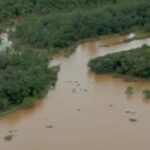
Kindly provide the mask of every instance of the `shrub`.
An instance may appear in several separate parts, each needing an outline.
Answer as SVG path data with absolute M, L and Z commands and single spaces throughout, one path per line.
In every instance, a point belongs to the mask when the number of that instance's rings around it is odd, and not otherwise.
M 150 90 L 144 90 L 143 92 L 144 96 L 146 99 L 150 99 Z

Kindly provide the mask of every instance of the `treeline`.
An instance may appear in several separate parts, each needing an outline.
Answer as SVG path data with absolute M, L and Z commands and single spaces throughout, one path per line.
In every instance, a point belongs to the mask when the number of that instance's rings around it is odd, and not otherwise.
M 63 11 L 71 11 L 75 9 L 91 8 L 92 7 L 98 5 L 102 5 L 110 3 L 115 3 L 120 1 L 122 0 L 1 0 L 0 3 L 0 22 L 7 19 L 12 18 L 23 16 L 25 16 L 33 14 L 44 15 L 49 13 L 53 13 L 54 11 L 58 12 Z
M 46 48 L 52 50 L 50 51 L 55 51 L 62 48 L 69 46 L 77 41 L 82 40 L 88 38 L 97 37 L 103 35 L 128 32 L 130 30 L 134 27 L 140 27 L 149 30 L 150 28 L 150 5 L 149 0 L 139 0 L 141 1 L 133 0 L 117 1 L 119 2 L 113 1 L 117 3 L 115 4 L 106 3 L 104 7 L 104 5 L 98 5 L 89 9 L 77 9 L 73 11 L 69 12 L 60 12 L 49 14 L 45 16 L 37 16 L 27 17 L 23 23 L 18 28 L 15 36 L 21 43 L 28 44 L 34 48 Z M 87 5 L 91 2 L 89 1 Z M 95 0 L 95 5 L 97 2 Z
M 98 57 L 91 60 L 90 61 L 88 64 L 91 70 L 98 74 L 118 74 L 125 75 L 133 77 L 138 77 L 143 78 L 150 79 L 150 47 L 144 46 L 141 48 L 140 48 L 125 52 L 121 52 L 112 54 L 109 54 L 102 57 Z
M 35 53 L 30 50 L 31 51 L 17 52 L 19 53 L 16 52 L 13 54 L 2 52 L 0 54 L 0 111 L 5 110 L 6 110 L 12 106 L 20 105 L 21 104 L 25 103 L 29 103 L 30 98 L 37 98 L 42 96 L 49 86 L 54 86 L 55 82 L 56 82 L 58 69 L 56 68 L 52 68 L 48 69 L 48 59 L 46 55 L 44 54 L 39 54 Z

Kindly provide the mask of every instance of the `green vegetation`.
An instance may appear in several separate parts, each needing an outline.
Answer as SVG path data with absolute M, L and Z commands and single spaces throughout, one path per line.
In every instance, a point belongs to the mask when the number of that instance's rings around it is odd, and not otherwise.
M 2 52 L 0 54 L 0 111 L 7 110 L 13 106 L 18 106 L 23 105 L 27 107 L 35 106 L 34 105 L 33 99 L 42 96 L 49 85 L 54 86 L 58 69 L 57 67 L 48 69 L 48 57 L 44 54 L 48 52 L 49 57 L 50 56 L 64 48 L 64 55 L 68 55 L 74 50 L 71 48 L 65 49 L 66 48 L 88 38 L 96 38 L 100 36 L 121 33 L 121 34 L 129 32 L 133 29 L 137 28 L 146 31 L 150 31 L 150 5 L 149 0 L 89 0 L 27 0 L 0 0 L 0 32 L 7 28 L 6 23 L 12 27 L 16 27 L 16 32 L 10 34 L 13 39 L 13 52 L 11 49 L 8 53 Z M 115 72 L 117 67 L 117 73 L 130 75 L 134 75 L 140 77 L 149 77 L 149 73 L 146 69 L 150 67 L 148 60 L 147 66 L 145 62 L 149 57 L 149 52 L 148 48 L 143 48 L 144 50 L 135 54 L 135 58 L 131 59 L 132 55 L 127 58 L 123 58 L 131 61 L 124 62 L 125 66 L 119 61 L 120 54 L 117 58 L 116 68 L 110 68 L 113 66 L 113 61 L 116 62 L 115 60 L 106 62 L 102 67 L 104 71 L 99 71 L 99 65 L 93 61 L 90 64 L 91 68 L 99 73 L 102 72 Z M 141 58 L 138 67 L 134 65 L 140 55 Z M 92 64 L 96 64 L 97 68 L 95 70 Z M 107 56 L 111 59 L 114 56 Z M 131 67 L 130 71 L 127 69 Z M 146 68 L 142 66 L 146 65 Z
M 67 3 L 68 7 L 66 9 L 65 5 L 62 5 L 65 9 L 58 10 L 54 9 L 53 13 L 47 13 L 47 15 L 33 15 L 32 12 L 30 17 L 26 17 L 21 25 L 17 26 L 17 31 L 15 35 L 16 40 L 26 45 L 28 44 L 34 48 L 39 48 L 43 49 L 44 48 L 48 49 L 52 53 L 57 51 L 63 48 L 65 48 L 77 42 L 88 38 L 92 38 L 104 35 L 112 34 L 117 33 L 124 33 L 129 31 L 135 26 L 141 28 L 146 28 L 150 21 L 149 10 L 150 5 L 147 0 L 138 1 L 132 0 L 133 1 L 125 0 L 126 1 L 118 0 L 110 0 L 109 3 L 105 1 L 100 0 L 90 1 L 86 0 L 86 2 L 82 4 L 75 5 L 71 11 L 67 9 L 71 7 L 71 4 L 69 5 L 70 0 Z M 60 1 L 57 0 L 55 3 L 57 5 Z M 93 2 L 93 5 L 90 4 Z M 103 2 L 103 4 L 100 3 Z
M 54 0 L 56 1 L 50 0 L 1 0 L 0 3 L 0 21 L 2 21 L 6 19 L 13 18 L 21 16 L 25 16 L 33 14 L 34 15 L 44 15 L 51 14 L 55 12 L 61 12 L 59 11 L 68 12 L 75 10 L 76 9 L 92 8 L 98 5 L 102 5 L 110 3 L 115 3 L 121 0 L 83 0 Z
M 26 99 L 25 97 L 22 103 L 23 103 L 23 108 L 27 109 L 32 108 L 35 106 L 35 100 L 34 99 L 30 97 L 31 98 L 26 97 Z
M 126 91 L 124 92 L 128 95 L 130 95 L 134 93 L 133 88 L 134 87 L 129 87 L 131 86 L 127 87 Z
M 115 74 L 125 75 L 128 76 L 142 78 L 150 79 L 150 47 L 144 46 L 141 48 L 140 48 L 125 52 L 122 52 L 111 54 L 106 55 L 102 57 L 98 57 L 91 60 L 90 61 L 88 64 L 91 70 L 98 74 L 104 73 Z
M 42 97 L 45 91 L 48 87 L 49 86 L 54 86 L 57 78 L 56 76 L 59 69 L 53 68 L 48 69 L 48 59 L 46 55 L 42 53 L 36 53 L 30 50 L 26 50 L 26 51 L 6 53 L 0 53 L 0 108 L 1 112 L 2 110 L 4 111 L 13 106 L 21 105 L 22 103 L 27 107 L 33 105 L 31 98 L 35 98 Z
M 144 90 L 143 93 L 145 97 L 145 99 L 150 99 L 150 90 Z

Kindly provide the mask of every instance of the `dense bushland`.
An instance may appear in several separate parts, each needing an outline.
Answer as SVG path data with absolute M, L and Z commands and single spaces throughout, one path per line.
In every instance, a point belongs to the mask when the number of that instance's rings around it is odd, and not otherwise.
M 10 18 L 13 18 L 23 16 L 32 15 L 30 14 L 39 15 L 44 15 L 51 14 L 55 12 L 61 12 L 59 11 L 69 12 L 74 10 L 77 9 L 89 8 L 94 7 L 98 5 L 102 5 L 114 3 L 121 1 L 122 0 L 1 0 L 0 3 L 0 22 Z
M 4 53 L 0 53 L 0 110 L 5 110 L 11 106 L 14 105 L 18 105 L 22 104 L 24 100 L 28 100 L 28 98 L 33 97 L 37 98 L 42 96 L 43 92 L 49 87 L 47 86 L 54 86 L 55 82 L 57 78 L 57 73 L 58 69 L 54 68 L 52 68 L 48 69 L 48 58 L 43 54 L 37 54 L 31 51 L 24 51 L 26 52 L 21 52 L 12 54 Z
M 0 0 L 0 23 L 5 24 L 6 20 L 13 26 L 15 22 L 17 30 L 10 36 L 13 37 L 13 43 L 15 51 L 16 52 L 0 53 L 0 110 L 6 110 L 11 107 L 9 106 L 22 104 L 24 102 L 28 105 L 31 100 L 31 98 L 40 96 L 49 85 L 54 85 L 58 69 L 54 68 L 48 69 L 48 58 L 43 54 L 45 53 L 44 49 L 50 51 L 49 55 L 54 53 L 61 49 L 69 46 L 81 40 L 111 34 L 128 32 L 133 28 L 141 28 L 147 31 L 150 31 L 150 4 L 149 0 Z M 115 61 L 107 62 L 102 58 L 100 61 L 105 62 L 105 67 L 101 66 L 105 71 L 103 72 L 115 72 L 117 68 L 117 73 L 126 74 L 142 77 L 149 77 L 149 65 L 150 67 L 149 58 L 149 52 L 148 48 L 143 48 L 143 51 L 138 50 L 132 57 L 127 55 L 124 59 L 125 67 L 119 60 L 120 54 L 116 54 L 115 58 L 110 55 L 110 59 L 117 59 L 116 68 L 111 67 Z M 94 71 L 99 73 L 99 58 L 90 62 L 90 66 Z M 34 51 L 38 49 L 42 50 L 41 54 Z M 21 20 L 18 25 L 15 21 L 20 18 Z M 139 67 L 132 65 L 138 63 Z M 32 50 L 26 50 L 27 47 L 31 48 Z M 141 57 L 140 61 L 137 57 Z M 107 71 L 106 66 L 109 66 Z M 149 61 L 146 64 L 145 61 Z M 97 66 L 95 69 L 94 65 Z
M 124 52 L 115 53 L 106 55 L 102 57 L 98 57 L 91 60 L 90 61 L 88 64 L 91 70 L 98 74 L 110 73 L 111 74 L 118 74 L 130 76 L 134 77 L 138 77 L 143 78 L 150 79 L 150 47 L 144 46 L 141 48 L 135 49 L 130 51 Z
M 114 5 L 115 4 L 109 4 L 101 5 L 96 6 L 91 9 L 77 9 L 73 11 L 69 12 L 60 12 L 49 14 L 45 16 L 36 16 L 28 17 L 18 28 L 15 36 L 21 43 L 28 44 L 34 48 L 46 48 L 52 51 L 55 51 L 61 48 L 64 48 L 71 45 L 77 41 L 100 36 L 102 35 L 128 32 L 132 28 L 136 26 L 143 28 L 147 30 L 150 23 L 150 4 L 149 0 L 137 1 L 131 1 L 125 0 L 127 1 L 120 1 Z
M 132 28 L 136 26 L 143 28 L 147 30 L 149 29 L 150 19 L 150 5 L 149 0 L 135 1 L 136 0 L 131 1 L 127 0 L 123 1 L 119 1 L 114 4 L 107 3 L 102 5 L 98 5 L 94 7 L 88 6 L 92 9 L 84 9 L 79 8 L 69 12 L 59 11 L 56 13 L 51 13 L 45 16 L 36 16 L 28 17 L 24 21 L 18 28 L 15 36 L 21 43 L 28 44 L 32 47 L 37 48 L 46 48 L 54 52 L 60 48 L 64 48 L 71 45 L 76 42 L 89 38 L 97 37 L 103 35 L 128 32 Z M 87 7 L 89 3 L 85 4 Z M 116 1 L 111 1 L 114 2 Z

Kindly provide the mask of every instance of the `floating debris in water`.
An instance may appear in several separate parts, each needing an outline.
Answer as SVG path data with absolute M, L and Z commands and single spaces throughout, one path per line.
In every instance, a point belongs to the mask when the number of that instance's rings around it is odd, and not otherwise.
M 76 93 L 76 89 L 72 89 L 72 93 Z
M 49 126 L 46 126 L 46 128 L 53 128 L 55 126 L 51 125 L 47 125 Z
M 139 120 L 136 118 L 129 118 L 129 121 L 132 122 L 137 122 Z
M 9 133 L 13 133 L 13 131 L 11 130 L 9 130 Z
M 125 113 L 131 114 L 135 114 L 135 112 L 134 111 L 126 110 Z
M 5 141 L 11 141 L 13 139 L 13 135 L 11 133 L 10 135 L 6 135 L 4 138 Z
M 110 104 L 107 106 L 112 107 L 113 107 L 113 104 Z
M 126 110 L 125 113 L 131 113 L 131 111 L 130 110 Z
M 81 111 L 81 108 L 78 108 L 77 111 Z
M 16 129 L 14 130 L 10 130 L 7 132 L 12 133 L 19 131 Z

